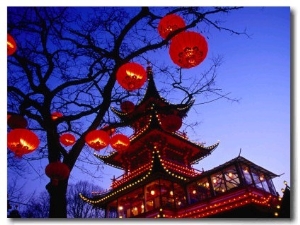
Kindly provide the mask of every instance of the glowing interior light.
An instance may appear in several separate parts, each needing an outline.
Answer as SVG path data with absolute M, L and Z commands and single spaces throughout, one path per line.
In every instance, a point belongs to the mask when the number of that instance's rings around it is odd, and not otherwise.
M 30 151 L 34 149 L 33 146 L 32 146 L 25 140 L 21 138 L 20 141 L 20 143 L 23 149 L 26 149 Z
M 144 77 L 140 75 L 132 72 L 128 70 L 126 70 L 126 74 L 130 77 L 133 77 L 138 79 L 142 79 Z
M 11 42 L 7 41 L 7 45 L 11 48 L 14 48 L 15 47 Z

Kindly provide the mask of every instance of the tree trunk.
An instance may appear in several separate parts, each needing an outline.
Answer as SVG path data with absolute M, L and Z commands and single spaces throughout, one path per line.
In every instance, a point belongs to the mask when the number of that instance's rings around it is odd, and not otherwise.
M 67 180 L 62 180 L 64 181 L 59 181 L 57 185 L 56 186 L 53 182 L 49 182 L 46 186 L 47 191 L 49 192 L 50 198 L 50 205 L 49 218 L 67 218 L 67 203 L 66 199 L 67 187 Z

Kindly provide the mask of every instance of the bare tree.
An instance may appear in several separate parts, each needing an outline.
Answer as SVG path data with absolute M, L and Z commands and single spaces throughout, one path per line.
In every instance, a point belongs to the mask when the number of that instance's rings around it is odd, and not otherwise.
M 31 155 L 26 155 L 26 160 L 44 161 L 44 164 L 59 160 L 65 163 L 72 172 L 73 167 L 83 168 L 81 162 L 89 161 L 94 164 L 91 154 L 85 153 L 85 137 L 88 132 L 108 124 L 116 127 L 120 125 L 109 109 L 111 105 L 119 105 L 125 98 L 135 98 L 137 102 L 141 97 L 144 89 L 131 92 L 126 91 L 116 84 L 116 73 L 119 67 L 128 62 L 134 61 L 144 65 L 148 62 L 152 63 L 155 74 L 165 76 L 164 87 L 160 90 L 162 94 L 168 95 L 168 90 L 176 90 L 184 95 L 186 101 L 199 95 L 209 94 L 210 98 L 207 102 L 222 98 L 229 98 L 228 94 L 223 94 L 221 89 L 215 88 L 214 83 L 216 76 L 215 70 L 219 65 L 219 61 L 212 62 L 212 67 L 198 75 L 197 82 L 182 79 L 181 72 L 173 65 L 168 65 L 159 58 L 160 54 L 166 51 L 172 37 L 180 32 L 189 29 L 195 29 L 205 35 L 209 35 L 209 29 L 216 29 L 235 34 L 245 34 L 222 26 L 219 19 L 231 12 L 240 9 L 239 7 L 211 7 L 206 8 L 190 7 L 118 7 L 114 8 L 108 7 L 83 8 L 71 7 L 8 7 L 8 32 L 15 38 L 18 48 L 15 54 L 8 57 L 8 112 L 20 114 L 26 117 L 29 122 L 28 128 L 38 133 L 41 143 L 37 151 Z M 67 214 L 67 208 L 66 195 L 68 183 L 67 179 L 59 182 L 57 186 L 49 182 L 47 189 L 50 195 L 50 203 L 49 218 L 65 218 Z M 160 19 L 169 13 L 175 13 L 180 15 L 186 20 L 186 27 L 179 29 L 163 40 L 156 31 Z M 63 146 L 58 139 L 63 132 L 73 132 L 76 136 L 76 143 L 69 149 Z M 60 111 L 64 116 L 54 121 L 50 116 L 53 111 Z
M 68 186 L 67 197 L 67 218 L 103 218 L 104 214 L 103 210 L 97 209 L 90 205 L 86 204 L 79 198 L 78 193 L 83 193 L 90 196 L 93 191 L 99 191 L 102 189 L 94 185 L 93 185 L 86 181 L 81 181 L 75 184 L 71 184 Z M 31 196 L 28 201 L 22 201 L 21 205 L 22 204 L 25 206 L 18 210 L 14 206 L 10 211 L 10 216 L 18 216 L 24 218 L 44 218 L 48 217 L 49 213 L 50 206 L 49 199 L 49 195 L 47 191 L 42 191 L 37 197 Z M 17 210 L 18 214 L 15 214 Z
M 22 218 L 47 218 L 49 214 L 50 205 L 49 202 L 49 195 L 47 191 L 43 191 L 36 197 L 32 197 L 26 204 L 26 209 L 22 211 L 21 210 L 21 214 Z
M 68 189 L 67 200 L 68 204 L 67 209 L 68 218 L 103 218 L 104 216 L 104 211 L 100 209 L 95 208 L 91 205 L 87 204 L 79 197 L 78 193 L 83 193 L 88 196 L 89 196 L 94 192 L 98 191 L 97 192 L 102 190 L 100 188 L 94 185 L 93 185 L 86 181 L 79 181 L 78 183 L 71 185 L 69 185 Z

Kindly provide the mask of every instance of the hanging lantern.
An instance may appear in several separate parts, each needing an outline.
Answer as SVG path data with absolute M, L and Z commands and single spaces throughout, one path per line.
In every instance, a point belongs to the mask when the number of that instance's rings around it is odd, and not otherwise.
M 206 39 L 200 34 L 196 32 L 191 31 L 188 31 L 180 33 L 173 38 L 170 45 L 169 52 L 171 58 L 174 63 L 183 68 L 189 68 L 194 67 L 198 65 L 206 58 L 208 50 L 208 45 Z
M 118 134 L 114 135 L 111 139 L 110 145 L 113 146 L 111 147 L 118 151 L 122 151 L 126 150 L 129 146 L 130 145 L 130 141 L 128 137 L 125 135 L 121 134 Z
M 179 130 L 182 125 L 182 121 L 181 117 L 180 117 L 176 115 L 165 115 L 167 116 L 162 116 L 161 120 L 160 118 L 161 123 L 161 127 L 166 131 L 170 132 L 174 132 L 178 130 Z
M 132 91 L 141 88 L 145 82 L 147 78 L 146 70 L 139 64 L 135 63 L 126 63 L 119 68 L 117 72 L 116 78 L 119 84 L 125 89 L 129 91 Z
M 7 122 L 8 126 L 12 129 L 21 128 L 26 128 L 28 124 L 26 119 L 23 116 L 15 114 L 11 114 L 8 118 Z
M 13 37 L 9 34 L 7 34 L 7 54 L 8 56 L 12 55 L 16 52 L 17 48 L 16 42 L 15 41 Z
M 86 135 L 85 140 L 88 145 L 95 150 L 98 151 L 104 148 L 109 145 L 110 139 L 109 135 L 106 131 L 102 130 L 93 130 Z
M 17 157 L 21 157 L 25 154 L 31 153 L 32 152 L 38 148 L 40 142 L 36 134 L 30 130 L 21 128 L 17 128 L 10 131 L 7 136 L 7 147 L 13 152 L 14 152 Z
M 74 144 L 76 140 L 74 135 L 73 135 L 69 133 L 65 133 L 61 135 L 59 139 L 62 144 L 66 146 L 70 146 Z
M 59 112 L 53 112 L 51 115 L 52 120 L 55 120 L 63 116 L 63 114 Z
M 162 18 L 159 23 L 158 28 L 159 33 L 162 38 L 165 39 L 170 33 L 175 31 L 186 26 L 186 25 L 183 19 L 179 16 L 175 14 L 169 14 Z
M 135 106 L 134 103 L 133 103 L 130 101 L 125 101 L 121 103 L 121 108 L 122 112 L 126 113 L 130 113 L 134 111 Z
M 67 179 L 69 177 L 70 171 L 69 167 L 65 164 L 59 161 L 55 162 L 53 162 L 48 164 L 45 169 L 45 174 L 51 179 L 51 183 L 55 186 L 57 186 L 59 181 Z

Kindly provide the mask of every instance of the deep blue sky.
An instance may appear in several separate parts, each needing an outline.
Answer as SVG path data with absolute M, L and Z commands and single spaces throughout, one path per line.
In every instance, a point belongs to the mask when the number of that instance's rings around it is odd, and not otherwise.
M 232 92 L 231 96 L 240 99 L 240 103 L 233 103 L 223 100 L 197 107 L 197 112 L 192 109 L 184 122 L 192 122 L 196 120 L 201 122 L 195 133 L 188 131 L 189 139 L 195 141 L 204 141 L 208 146 L 220 140 L 220 145 L 210 156 L 199 162 L 196 168 L 208 170 L 221 164 L 237 156 L 241 149 L 241 155 L 253 162 L 277 174 L 284 174 L 273 180 L 278 192 L 283 186 L 284 179 L 291 183 L 290 159 L 291 155 L 291 133 L 290 120 L 295 121 L 291 116 L 290 94 L 291 90 L 291 78 L 296 75 L 296 71 L 291 75 L 290 34 L 290 8 L 251 7 L 234 13 L 225 19 L 232 29 L 242 30 L 246 27 L 251 38 L 231 36 L 222 32 L 217 35 L 213 35 L 209 40 L 209 51 L 208 58 L 219 53 L 224 56 L 224 62 L 219 70 L 217 84 L 226 92 Z M 100 184 L 104 188 L 108 188 L 114 172 L 120 172 L 107 167 L 104 172 L 104 180 L 94 181 L 94 184 Z M 197 67 L 190 70 L 188 76 L 194 76 L 201 68 Z M 48 180 L 38 181 L 38 186 L 44 187 Z M 74 174 L 74 183 L 80 180 L 82 176 L 76 178 Z M 6 119 L 6 112 L 2 112 L 2 118 Z M 202 101 L 197 98 L 196 103 Z

